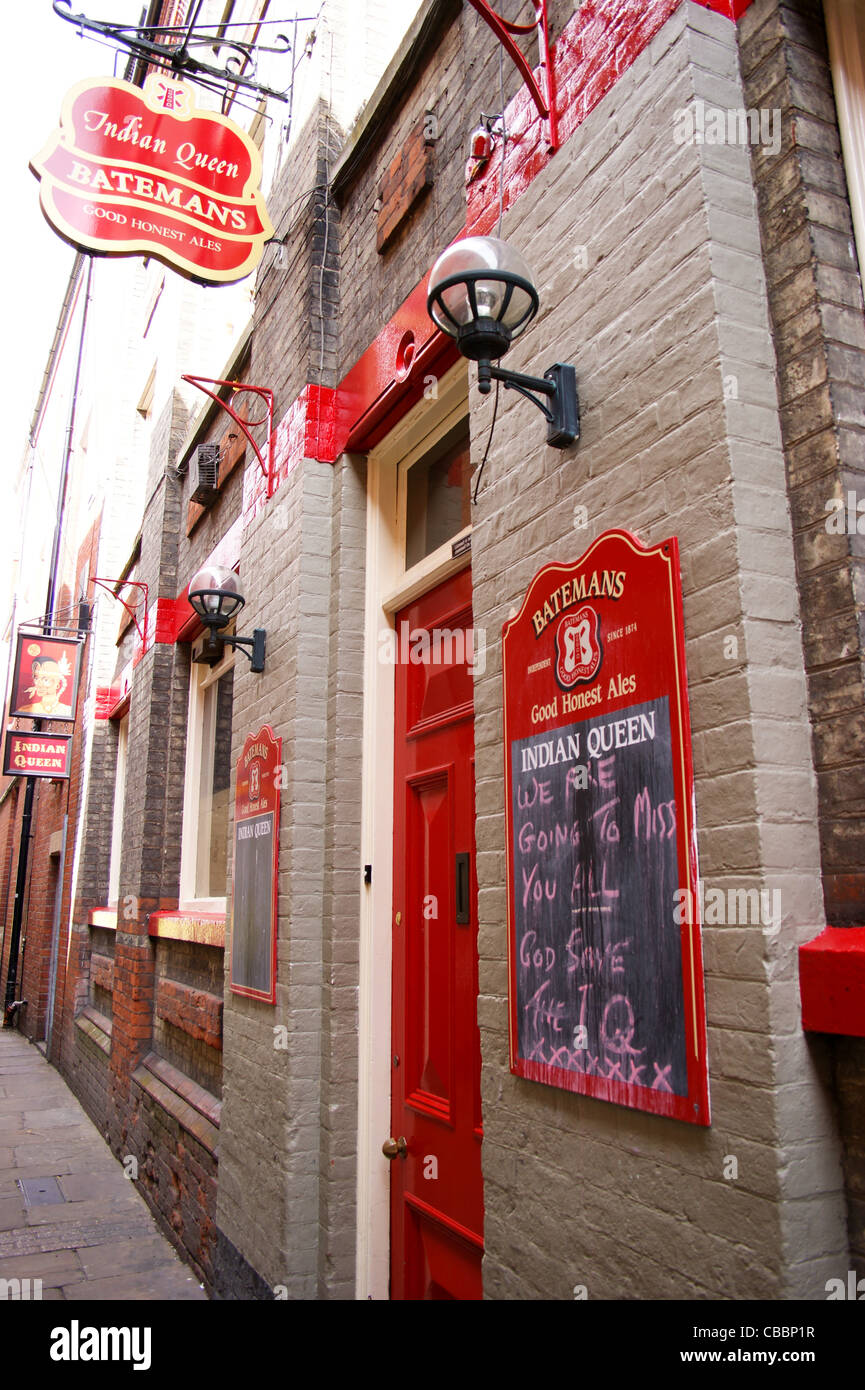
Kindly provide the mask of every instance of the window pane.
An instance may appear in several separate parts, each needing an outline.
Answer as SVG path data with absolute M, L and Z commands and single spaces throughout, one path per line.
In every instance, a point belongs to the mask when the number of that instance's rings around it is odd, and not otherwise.
M 471 523 L 470 483 L 471 477 L 469 428 L 466 419 L 448 433 L 427 455 L 408 470 L 406 509 L 406 568 L 412 567 Z
M 231 737 L 233 682 L 234 670 L 230 669 L 205 691 L 201 778 L 198 859 L 196 878 L 196 897 L 220 897 L 226 894 L 228 817 L 231 775 Z

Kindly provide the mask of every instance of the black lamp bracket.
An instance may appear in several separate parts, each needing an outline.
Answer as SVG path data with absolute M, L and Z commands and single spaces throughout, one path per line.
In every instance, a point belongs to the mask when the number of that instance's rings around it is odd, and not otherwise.
M 532 402 L 541 412 L 548 422 L 547 443 L 555 448 L 565 448 L 575 443 L 580 437 L 580 421 L 575 366 L 557 362 L 546 371 L 542 379 L 499 368 L 488 361 L 479 361 L 478 366 L 478 388 L 484 395 L 490 392 L 492 380 L 500 381 L 507 389 L 515 390 Z M 547 398 L 547 404 L 534 393 Z
M 220 636 L 220 640 L 226 645 L 241 649 L 250 661 L 251 671 L 255 673 L 260 673 L 264 671 L 266 631 L 262 629 L 255 629 L 251 637 Z
M 262 629 L 254 629 L 252 637 L 237 637 L 233 635 L 226 635 L 210 626 L 200 654 L 192 660 L 212 667 L 223 659 L 225 647 L 240 648 L 250 662 L 252 672 L 259 673 L 264 672 L 266 631 Z

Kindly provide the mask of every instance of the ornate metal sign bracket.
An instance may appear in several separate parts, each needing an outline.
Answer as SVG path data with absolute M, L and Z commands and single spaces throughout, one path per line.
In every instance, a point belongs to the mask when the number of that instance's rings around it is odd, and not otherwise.
M 274 482 L 273 457 L 274 452 L 273 413 L 274 398 L 272 390 L 241 382 L 213 379 L 184 374 L 181 379 L 195 386 L 228 413 L 250 443 L 267 482 L 267 498 L 272 495 Z M 245 421 L 235 410 L 231 402 L 223 399 L 208 387 L 232 388 L 234 397 L 243 393 L 253 393 L 265 402 L 265 415 L 263 419 Z M 266 423 L 266 459 L 251 433 L 249 426 L 255 427 Z
M 284 20 L 260 20 L 256 22 L 253 40 L 231 36 L 230 30 L 250 30 L 249 22 L 197 24 L 204 0 L 194 0 L 188 21 L 181 25 L 127 26 L 107 21 L 91 20 L 84 14 L 71 14 L 71 0 L 53 0 L 53 9 L 58 16 L 75 26 L 82 35 L 85 30 L 98 35 L 128 52 L 141 63 L 171 70 L 178 77 L 185 77 L 213 90 L 222 91 L 232 88 L 242 88 L 261 96 L 289 102 L 294 78 L 284 91 L 266 85 L 247 73 L 254 73 L 258 55 L 263 53 L 290 54 L 294 44 L 285 33 L 277 32 L 269 45 L 257 41 L 263 24 L 293 25 L 295 43 L 298 23 L 314 23 L 316 16 L 292 16 Z M 229 49 L 221 67 L 196 56 L 192 50 L 207 50 L 212 57 L 216 48 Z
M 89 582 L 104 589 L 117 601 L 121 604 L 129 615 L 133 622 L 142 644 L 142 648 L 146 650 L 148 590 L 148 586 L 144 581 L 125 580 L 121 581 L 117 580 L 97 577 L 91 577 Z M 140 590 L 144 606 L 143 628 L 139 623 L 136 610 L 138 605 L 134 608 L 124 599 L 120 595 L 119 590 L 126 587 L 133 587 Z
M 547 9 L 547 0 L 532 0 L 536 18 L 532 24 L 516 24 L 505 20 L 493 11 L 487 0 L 468 0 L 471 5 L 492 30 L 519 70 L 541 117 L 547 122 L 549 145 L 552 150 L 557 150 L 559 144 L 557 127 L 555 82 L 549 40 Z M 538 31 L 545 92 L 540 87 L 529 64 L 512 36 Z

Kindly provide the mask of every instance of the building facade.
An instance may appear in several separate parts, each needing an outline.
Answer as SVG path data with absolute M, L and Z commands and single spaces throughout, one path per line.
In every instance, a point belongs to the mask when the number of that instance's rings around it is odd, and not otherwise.
M 166 1231 L 219 1298 L 826 1298 L 827 1282 L 865 1261 L 862 722 L 864 718 L 859 500 L 865 468 L 865 319 L 854 229 L 865 183 L 862 18 L 846 0 L 548 1 L 549 73 L 538 34 L 520 39 L 531 67 L 554 82 L 553 129 L 478 4 L 424 0 L 395 46 L 384 6 L 323 5 L 307 85 L 266 194 L 275 233 L 257 273 L 251 320 L 215 342 L 204 317 L 223 290 L 202 290 L 177 357 L 159 356 L 166 387 L 133 533 L 106 573 L 147 587 L 146 631 L 126 618 L 106 649 L 78 735 L 90 751 L 69 817 L 77 867 L 59 897 L 55 1003 L 20 1011 L 19 1026 L 34 1040 L 49 1033 L 49 1053 L 136 1177 Z M 571 564 L 610 529 L 650 546 L 678 537 L 699 865 L 711 1124 L 692 1124 L 517 1077 L 509 1064 L 509 910 L 502 633 L 544 565 Z M 541 312 L 507 357 L 507 367 L 538 376 L 554 359 L 575 364 L 582 413 L 579 443 L 553 450 L 536 413 L 518 393 L 480 394 L 474 370 L 426 314 L 426 284 L 437 255 L 456 238 L 500 234 L 533 268 Z M 274 1000 L 242 988 L 240 915 L 267 956 L 268 885 L 251 915 L 235 887 L 243 750 L 268 728 L 279 742 Z M 201 662 L 204 632 L 187 599 L 191 578 L 207 563 L 236 570 L 246 594 L 236 633 L 266 630 L 265 671 L 254 672 L 241 648 Z M 184 372 L 227 382 L 250 431 L 178 380 Z M 403 634 L 447 632 L 463 644 L 441 659 L 411 659 Z M 201 445 L 219 445 L 219 482 L 194 502 Z M 33 911 L 28 947 L 50 962 L 51 922 L 47 904 Z M 377 85 L 348 84 L 362 36 Z M 274 429 L 269 434 L 247 385 L 272 392 Z M 33 880 L 45 867 L 47 823 L 33 843 Z M 470 141 L 487 116 L 491 151 Z

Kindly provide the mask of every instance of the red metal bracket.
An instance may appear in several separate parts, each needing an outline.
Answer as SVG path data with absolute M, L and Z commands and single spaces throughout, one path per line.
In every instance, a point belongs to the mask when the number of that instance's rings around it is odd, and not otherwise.
M 274 470 L 273 466 L 274 448 L 273 414 L 274 404 L 273 392 L 269 389 L 241 382 L 207 378 L 185 374 L 180 379 L 195 386 L 226 411 L 248 440 L 255 454 L 267 482 L 267 497 L 271 498 L 274 488 Z M 253 393 L 265 402 L 266 412 L 262 420 L 244 421 L 232 407 L 233 398 L 243 393 Z M 248 426 L 256 427 L 266 423 L 267 431 L 266 445 L 267 457 L 266 461 Z M 209 386 L 233 389 L 231 401 L 222 400 Z
M 142 648 L 146 649 L 148 591 L 148 585 L 142 581 L 121 580 L 92 577 L 88 580 L 91 584 L 98 585 L 104 589 L 123 606 L 133 621 L 142 644 Z M 143 629 L 139 624 L 135 610 L 122 598 L 114 586 L 125 587 L 136 587 L 142 591 L 144 604 L 144 624 Z
M 487 0 L 468 0 L 471 5 L 492 30 L 519 70 L 540 115 L 548 123 L 550 148 L 556 151 L 559 143 L 555 102 L 556 98 L 554 74 L 550 50 L 547 11 L 547 0 L 532 0 L 535 16 L 534 22 L 530 24 L 518 24 L 507 21 L 493 11 Z M 525 57 L 511 35 L 533 33 L 537 28 L 539 32 L 539 40 L 546 93 L 542 92 Z

